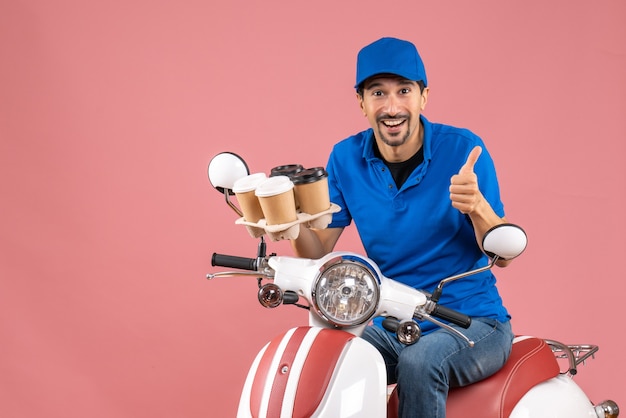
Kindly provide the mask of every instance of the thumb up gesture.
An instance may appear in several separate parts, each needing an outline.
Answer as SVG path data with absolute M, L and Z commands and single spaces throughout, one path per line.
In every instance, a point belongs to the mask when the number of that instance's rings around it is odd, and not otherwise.
M 474 212 L 483 198 L 478 186 L 477 176 L 474 172 L 474 167 L 482 151 L 481 146 L 475 146 L 468 156 L 466 161 L 457 174 L 452 176 L 449 189 L 452 206 L 464 214 L 470 214 Z

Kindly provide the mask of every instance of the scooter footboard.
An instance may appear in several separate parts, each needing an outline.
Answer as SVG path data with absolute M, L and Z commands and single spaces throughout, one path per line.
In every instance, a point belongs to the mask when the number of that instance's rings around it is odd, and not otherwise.
M 336 417 L 385 416 L 386 406 L 386 375 L 384 363 L 378 351 L 367 342 L 347 332 L 313 327 L 294 328 L 275 338 L 260 351 L 252 365 L 244 385 L 237 416 L 241 418 L 288 417 L 310 417 L 331 416 Z

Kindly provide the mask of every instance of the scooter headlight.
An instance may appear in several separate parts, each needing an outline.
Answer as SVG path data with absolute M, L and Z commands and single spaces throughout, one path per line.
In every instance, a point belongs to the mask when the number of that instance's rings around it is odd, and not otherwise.
M 323 266 L 313 283 L 312 293 L 313 307 L 320 316 L 336 327 L 345 327 L 359 325 L 371 319 L 377 309 L 380 297 L 380 278 L 364 259 L 356 256 L 345 255 L 332 259 Z

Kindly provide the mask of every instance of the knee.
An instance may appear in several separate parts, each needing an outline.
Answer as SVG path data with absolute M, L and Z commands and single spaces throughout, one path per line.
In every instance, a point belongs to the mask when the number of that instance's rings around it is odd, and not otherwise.
M 403 379 L 409 379 L 415 381 L 431 381 L 434 379 L 441 379 L 444 375 L 441 370 L 441 362 L 435 358 L 432 354 L 426 355 L 420 349 L 405 348 L 400 354 L 396 370 L 396 374 L 398 378 L 398 383 L 401 384 Z

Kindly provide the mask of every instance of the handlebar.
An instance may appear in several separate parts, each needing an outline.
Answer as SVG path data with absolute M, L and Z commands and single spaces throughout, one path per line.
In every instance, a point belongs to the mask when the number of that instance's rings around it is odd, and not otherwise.
M 443 320 L 457 325 L 465 329 L 469 328 L 471 324 L 471 317 L 468 316 L 457 311 L 437 304 L 433 310 L 430 314 L 435 317 Z
M 454 324 L 462 328 L 467 329 L 471 324 L 471 317 L 455 310 L 440 305 L 434 300 L 429 300 L 425 305 L 420 308 L 416 308 L 414 316 L 416 319 L 428 320 L 456 334 L 459 332 L 446 324 L 448 323 Z M 266 265 L 263 257 L 252 258 L 213 253 L 211 261 L 212 266 L 217 266 L 249 271 L 256 272 L 267 278 L 272 278 L 273 274 L 268 273 L 268 271 L 274 272 Z M 207 275 L 208 280 L 219 276 L 248 275 L 248 273 L 238 272 L 225 272 L 209 275 Z M 460 337 L 467 340 L 471 347 L 474 343 L 461 334 Z M 259 254 L 264 254 L 264 248 L 261 248 Z M 393 328 L 393 325 L 389 324 L 389 328 Z
M 216 266 L 232 268 L 254 271 L 258 271 L 258 263 L 256 258 L 252 258 L 242 257 L 227 255 L 223 254 L 213 253 L 211 261 L 212 266 Z
M 436 318 L 455 324 L 465 329 L 469 328 L 471 324 L 471 317 L 468 316 L 452 309 L 441 306 L 435 304 L 431 304 L 431 311 L 427 317 L 432 321 Z M 396 317 L 386 317 L 382 324 L 384 328 L 391 332 L 396 332 L 400 322 Z M 421 314 L 416 316 L 418 318 L 425 319 L 425 314 Z

